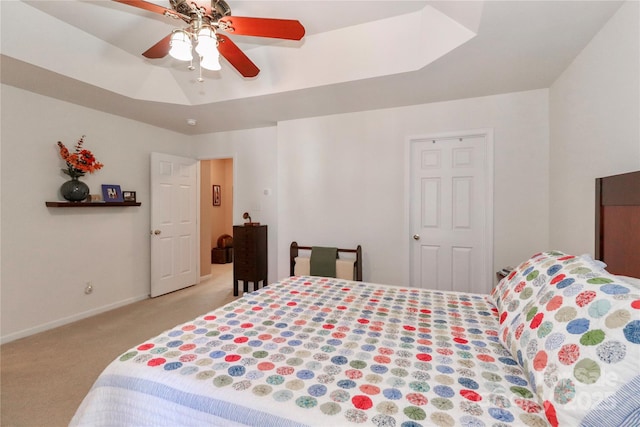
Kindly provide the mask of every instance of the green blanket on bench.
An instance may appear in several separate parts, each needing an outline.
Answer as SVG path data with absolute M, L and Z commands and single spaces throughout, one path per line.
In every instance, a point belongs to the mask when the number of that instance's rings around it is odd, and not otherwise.
M 313 246 L 311 251 L 310 262 L 310 275 L 314 276 L 331 277 L 336 277 L 336 262 L 338 251 L 338 249 L 333 247 L 321 247 Z

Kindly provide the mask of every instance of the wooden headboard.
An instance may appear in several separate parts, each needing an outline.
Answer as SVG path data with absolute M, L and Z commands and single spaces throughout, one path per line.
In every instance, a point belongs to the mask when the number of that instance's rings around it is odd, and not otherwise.
M 640 278 L 640 171 L 596 179 L 596 227 L 595 258 L 607 263 L 607 269 L 610 273 Z

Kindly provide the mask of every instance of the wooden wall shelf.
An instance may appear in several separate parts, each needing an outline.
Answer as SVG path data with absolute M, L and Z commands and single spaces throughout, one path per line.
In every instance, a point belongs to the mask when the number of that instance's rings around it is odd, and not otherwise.
M 64 208 L 74 208 L 97 207 L 122 207 L 137 206 L 141 206 L 141 202 L 51 202 L 47 201 L 46 204 L 47 207 Z

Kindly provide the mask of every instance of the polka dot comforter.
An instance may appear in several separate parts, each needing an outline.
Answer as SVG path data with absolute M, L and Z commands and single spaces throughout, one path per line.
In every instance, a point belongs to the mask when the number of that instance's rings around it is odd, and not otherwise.
M 617 282 L 617 290 L 610 307 L 591 296 L 576 297 L 588 289 L 565 291 L 578 281 L 561 287 L 556 274 L 540 267 L 523 274 L 535 263 L 531 261 L 502 282 L 491 296 L 423 290 L 317 277 L 292 277 L 249 294 L 229 304 L 161 334 L 122 354 L 102 373 L 73 418 L 71 425 L 270 426 L 376 426 L 380 427 L 457 426 L 533 426 L 557 425 L 565 406 L 578 394 L 580 381 L 594 385 L 611 374 L 605 370 L 636 356 L 617 385 L 602 390 L 604 394 L 581 414 L 594 416 L 621 393 L 634 392 L 630 372 L 638 374 L 639 290 Z M 613 334 L 584 322 L 581 309 L 597 313 L 604 323 L 614 311 Z M 560 320 L 551 320 L 562 307 L 577 306 L 575 315 L 565 311 Z M 551 286 L 562 295 L 562 302 L 537 288 Z M 586 358 L 571 345 L 594 347 Z M 598 292 L 611 283 L 597 283 Z M 537 316 L 554 307 L 550 316 Z M 570 379 L 564 371 L 566 367 L 573 369 Z M 532 306 L 545 307 L 534 312 Z

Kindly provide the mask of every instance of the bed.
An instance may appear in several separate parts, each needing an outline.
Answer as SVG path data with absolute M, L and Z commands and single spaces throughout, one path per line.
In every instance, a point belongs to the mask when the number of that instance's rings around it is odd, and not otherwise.
M 598 260 L 549 250 L 522 262 L 487 295 L 445 292 L 315 276 L 291 276 L 165 332 L 123 353 L 103 371 L 77 411 L 70 425 L 98 426 L 153 425 L 187 426 L 238 425 L 271 426 L 372 426 L 381 427 L 456 426 L 639 425 L 640 413 L 640 285 L 622 269 L 613 275 Z M 638 261 L 638 252 L 628 253 Z

